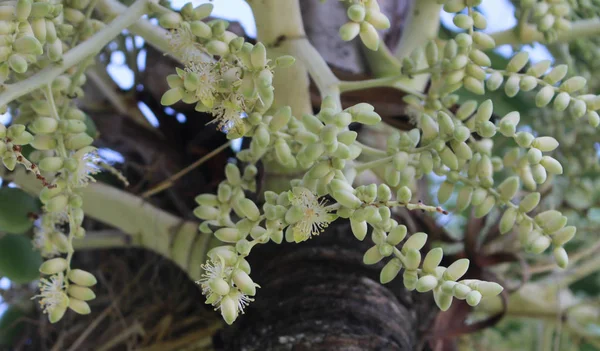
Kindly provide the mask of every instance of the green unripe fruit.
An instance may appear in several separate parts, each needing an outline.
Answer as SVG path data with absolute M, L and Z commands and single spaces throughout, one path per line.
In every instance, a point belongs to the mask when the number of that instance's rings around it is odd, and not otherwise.
M 29 230 L 33 226 L 33 221 L 30 215 L 39 213 L 40 209 L 38 201 L 22 190 L 18 188 L 11 188 L 5 187 L 0 189 L 0 231 L 7 233 L 17 234 L 21 234 Z

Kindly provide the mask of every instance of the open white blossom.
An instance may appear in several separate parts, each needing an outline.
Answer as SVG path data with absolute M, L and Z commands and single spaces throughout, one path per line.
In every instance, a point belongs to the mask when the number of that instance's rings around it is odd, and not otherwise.
M 312 235 L 317 235 L 324 231 L 334 219 L 333 215 L 329 213 L 330 211 L 326 206 L 326 200 L 323 198 L 320 199 L 309 190 L 301 187 L 295 187 L 292 192 L 291 201 L 292 204 L 301 208 L 303 212 L 303 216 L 301 220 L 293 225 L 293 234 L 295 242 L 300 242 L 310 239 Z
M 102 160 L 94 147 L 85 147 L 75 152 L 72 157 L 77 161 L 77 166 L 74 172 L 69 173 L 69 180 L 75 187 L 84 187 L 90 182 L 96 182 L 92 175 L 99 173 L 101 168 L 98 164 L 102 162 Z
M 33 297 L 34 298 L 40 298 L 39 302 L 42 308 L 44 313 L 48 314 L 51 322 L 59 320 L 65 312 L 68 305 L 69 299 L 65 292 L 66 287 L 64 275 L 61 273 L 51 276 L 49 279 L 45 278 L 40 279 L 39 287 L 40 289 L 40 294 Z

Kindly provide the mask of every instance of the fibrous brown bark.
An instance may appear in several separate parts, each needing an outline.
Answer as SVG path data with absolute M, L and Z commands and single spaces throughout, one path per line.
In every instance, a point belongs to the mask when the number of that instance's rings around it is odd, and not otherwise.
M 263 287 L 258 290 L 256 300 L 249 307 L 246 314 L 221 336 L 226 350 L 415 350 L 418 343 L 421 325 L 425 325 L 433 304 L 425 298 L 408 292 L 402 287 L 401 276 L 385 287 L 379 283 L 379 274 L 384 262 L 369 267 L 362 263 L 362 255 L 372 244 L 369 238 L 360 243 L 353 235 L 346 220 L 339 220 L 321 235 L 301 244 L 267 245 L 255 248 L 250 258 L 254 280 Z

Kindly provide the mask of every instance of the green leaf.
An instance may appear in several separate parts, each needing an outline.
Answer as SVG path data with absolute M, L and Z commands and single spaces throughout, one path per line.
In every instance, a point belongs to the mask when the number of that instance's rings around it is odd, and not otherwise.
M 0 346 L 8 346 L 13 345 L 15 340 L 19 335 L 23 329 L 26 324 L 22 321 L 15 323 L 15 322 L 26 315 L 25 311 L 19 307 L 15 305 L 10 305 L 4 312 L 0 317 Z
M 0 275 L 5 277 L 16 283 L 21 284 L 27 283 L 39 278 L 39 268 L 42 262 L 42 258 L 38 251 L 34 251 L 31 241 L 26 237 L 21 235 L 7 234 L 0 239 Z
M 3 232 L 15 234 L 21 234 L 27 231 L 32 227 L 33 223 L 30 217 L 30 213 L 38 213 L 40 210 L 40 205 L 39 201 L 22 190 L 17 188 L 7 188 L 0 188 L 0 232 Z
M 86 114 L 84 122 L 86 126 L 86 133 L 91 137 L 95 139 L 98 137 L 98 133 L 97 128 L 94 122 L 90 116 Z

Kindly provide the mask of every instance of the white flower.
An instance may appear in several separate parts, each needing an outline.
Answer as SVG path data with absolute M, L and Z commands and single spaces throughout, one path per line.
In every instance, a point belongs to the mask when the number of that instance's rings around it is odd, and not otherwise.
M 290 199 L 292 205 L 300 207 L 302 209 L 303 215 L 302 219 L 293 225 L 293 234 L 295 242 L 300 242 L 310 239 L 312 235 L 319 235 L 336 217 L 328 212 L 331 210 L 326 207 L 326 202 L 324 198 L 319 199 L 308 189 L 301 187 L 294 187 Z
M 57 247 L 50 238 L 50 233 L 45 228 L 41 227 L 35 227 L 34 230 L 33 246 L 40 252 L 42 256 L 48 258 L 53 257 L 60 254 L 60 252 Z
M 242 95 L 238 93 L 232 93 L 229 97 L 221 102 L 213 108 L 212 113 L 215 118 L 210 123 L 218 123 L 218 128 L 236 132 L 239 134 L 243 134 L 240 129 L 242 122 L 241 116 L 245 109 L 245 101 Z
M 71 184 L 77 187 L 82 187 L 87 185 L 90 181 L 95 183 L 95 179 L 91 176 L 100 172 L 100 166 L 98 165 L 102 160 L 97 153 L 96 149 L 93 147 L 84 147 L 73 154 L 72 156 L 77 162 L 77 166 L 74 172 L 69 174 L 69 180 Z
M 214 261 L 209 259 L 205 264 L 200 265 L 204 272 L 201 277 L 196 283 L 200 285 L 202 289 L 202 294 L 206 296 L 206 303 L 214 306 L 218 306 L 222 298 L 222 296 L 214 292 L 210 286 L 210 282 L 216 279 L 220 279 L 229 280 L 229 276 L 231 275 L 232 269 L 231 267 L 226 267 L 223 260 Z
M 196 42 L 195 37 L 191 31 L 190 27 L 187 25 L 183 25 L 178 28 L 170 32 L 170 39 L 169 43 L 171 47 L 171 51 L 178 54 L 183 63 L 189 62 L 196 62 L 205 59 L 205 55 L 199 43 Z
M 64 313 L 63 309 L 66 309 L 69 300 L 67 295 L 64 293 L 66 287 L 63 273 L 58 273 L 58 274 L 51 276 L 50 279 L 42 278 L 39 283 L 40 293 L 32 298 L 40 298 L 39 302 L 42 308 L 44 313 L 51 314 L 57 310 Z
M 250 302 L 254 301 L 254 299 L 249 297 L 245 294 L 239 291 L 240 290 L 236 290 L 228 295 L 234 299 L 236 303 L 237 308 L 238 312 L 242 313 L 243 315 L 244 311 L 244 308 L 249 305 Z
M 198 79 L 198 83 L 195 91 L 195 95 L 206 107 L 211 108 L 213 107 L 216 99 L 215 95 L 217 92 L 218 84 L 221 80 L 219 75 L 218 68 L 215 63 L 209 62 L 200 62 L 196 63 L 190 63 L 185 70 L 196 75 Z

